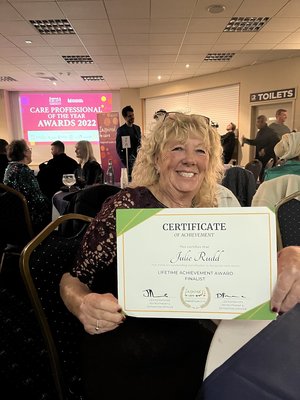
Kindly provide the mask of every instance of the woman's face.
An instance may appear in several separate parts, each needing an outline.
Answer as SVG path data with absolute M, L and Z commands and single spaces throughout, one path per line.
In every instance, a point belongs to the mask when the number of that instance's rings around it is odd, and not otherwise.
M 32 149 L 27 145 L 25 150 L 24 153 L 24 163 L 26 164 L 30 164 L 32 161 Z
M 77 158 L 81 158 L 83 157 L 82 152 L 80 146 L 81 145 L 76 145 L 75 148 L 75 153 Z
M 190 137 L 183 143 L 177 139 L 173 139 L 167 142 L 163 150 L 157 159 L 156 165 L 160 174 L 159 183 L 160 188 L 165 191 L 169 191 L 173 197 L 177 195 L 181 199 L 183 194 L 191 198 L 198 192 L 203 180 L 206 171 L 208 167 L 209 157 L 208 152 L 200 138 Z

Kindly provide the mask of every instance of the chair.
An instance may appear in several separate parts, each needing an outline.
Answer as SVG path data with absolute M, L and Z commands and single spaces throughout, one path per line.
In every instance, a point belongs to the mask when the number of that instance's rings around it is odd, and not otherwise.
M 89 216 L 94 218 L 100 210 L 105 200 L 109 197 L 118 193 L 121 189 L 117 186 L 105 184 L 96 184 L 77 192 L 70 200 L 68 207 L 66 209 L 65 213 L 77 213 Z M 63 234 L 66 236 L 71 234 L 72 236 L 80 230 L 82 226 L 82 221 L 74 220 L 64 224 L 61 226 Z
M 19 256 L 25 244 L 27 244 L 34 236 L 31 218 L 29 212 L 27 201 L 23 194 L 4 184 L 0 183 L 0 224 L 1 228 L 0 233 L 0 246 L 3 250 L 0 265 L 0 273 L 4 264 L 4 260 L 7 255 Z
M 246 169 L 252 172 L 254 176 L 256 182 L 258 182 L 260 173 L 262 169 L 262 163 L 261 161 L 257 159 L 254 159 L 245 165 L 245 169 Z
M 69 214 L 60 217 L 46 227 L 29 243 L 24 248 L 20 257 L 20 266 L 21 274 L 43 335 L 49 358 L 50 364 L 58 399 L 61 400 L 82 399 L 81 381 L 79 367 L 79 347 L 80 339 L 83 329 L 80 323 L 67 309 L 60 298 L 59 289 L 59 283 L 63 273 L 68 271 L 74 259 L 85 229 L 75 236 L 70 238 L 62 237 L 56 228 L 67 220 L 80 220 L 86 223 L 86 228 L 91 221 L 91 217 L 78 214 Z
M 241 167 L 236 166 L 230 168 L 225 171 L 225 175 L 222 181 L 222 185 L 226 187 L 233 192 L 233 193 L 237 198 L 241 206 L 251 206 L 251 202 L 254 195 L 256 191 L 256 182 L 253 173 Z
M 300 190 L 284 198 L 277 203 L 275 207 L 275 210 L 277 222 L 277 241 L 279 249 L 289 246 L 300 246 Z

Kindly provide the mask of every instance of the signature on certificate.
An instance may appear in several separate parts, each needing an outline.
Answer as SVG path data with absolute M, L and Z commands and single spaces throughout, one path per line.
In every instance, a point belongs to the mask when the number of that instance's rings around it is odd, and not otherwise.
M 155 295 L 152 289 L 147 289 L 143 290 L 143 297 L 151 297 L 155 298 L 164 297 L 168 297 L 168 294 L 166 293 L 162 295 Z
M 243 295 L 231 295 L 227 294 L 224 292 L 218 292 L 220 293 L 216 293 L 216 297 L 219 298 L 247 298 Z

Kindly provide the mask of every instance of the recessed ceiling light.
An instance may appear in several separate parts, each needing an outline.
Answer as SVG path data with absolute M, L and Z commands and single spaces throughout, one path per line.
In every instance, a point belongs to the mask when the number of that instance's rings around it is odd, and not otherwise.
M 92 58 L 88 55 L 76 55 L 72 56 L 62 56 L 67 63 L 70 64 L 93 64 L 93 62 Z
M 97 76 L 81 76 L 81 78 L 85 81 L 104 81 L 104 77 L 101 75 Z
M 257 32 L 267 23 L 270 18 L 268 17 L 232 17 L 229 22 L 226 26 L 223 31 L 226 32 Z
M 185 67 L 188 68 L 191 66 L 188 64 L 186 64 Z
M 60 34 L 58 35 L 64 34 L 62 35 L 71 34 L 75 34 L 75 31 L 70 22 L 66 19 L 59 19 L 57 20 L 30 20 L 30 22 L 39 33 L 43 35 L 55 35 Z
M 25 40 L 25 43 L 28 44 L 32 44 L 32 41 L 30 40 Z
M 0 82 L 10 82 L 17 81 L 17 80 L 9 76 L 0 76 Z
M 161 80 L 161 76 L 160 75 L 156 78 L 159 80 Z
M 208 12 L 209 12 L 213 14 L 217 14 L 222 12 L 225 11 L 226 7 L 224 5 L 218 4 L 215 4 L 211 5 L 207 8 Z
M 215 62 L 219 62 L 230 61 L 231 59 L 235 54 L 236 53 L 208 53 L 205 58 L 204 61 Z

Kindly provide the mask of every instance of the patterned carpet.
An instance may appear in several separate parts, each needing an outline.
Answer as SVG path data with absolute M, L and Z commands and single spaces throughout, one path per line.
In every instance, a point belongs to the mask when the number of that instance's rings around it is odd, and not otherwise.
M 15 259 L 7 263 L 0 275 L 0 321 L 1 325 L 0 344 L 0 356 L 1 396 L 3 400 L 22 398 L 28 397 L 32 400 L 57 400 L 47 354 L 40 331 L 40 330 L 23 285 Z M 6 392 L 10 394 L 5 398 L 3 394 Z

